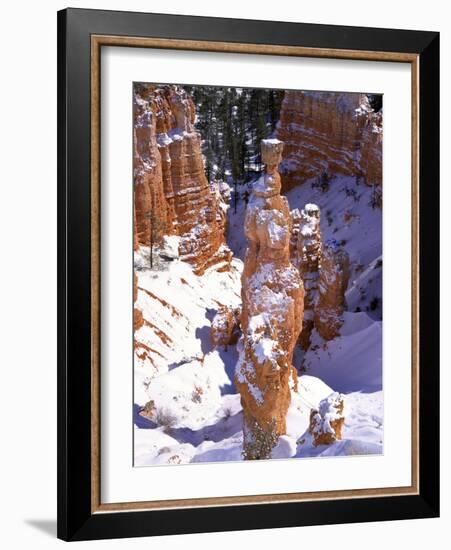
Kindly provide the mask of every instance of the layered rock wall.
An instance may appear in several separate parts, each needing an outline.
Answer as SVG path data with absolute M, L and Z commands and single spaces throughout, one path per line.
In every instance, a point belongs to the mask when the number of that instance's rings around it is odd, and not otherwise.
M 225 216 L 217 189 L 209 184 L 204 172 L 200 136 L 194 129 L 195 111 L 194 104 L 185 91 L 175 86 L 158 87 L 140 84 L 136 86 L 134 100 L 134 176 L 136 233 L 138 244 L 148 246 L 151 241 L 157 243 L 165 235 L 180 235 L 180 258 L 192 264 L 199 275 L 209 267 L 214 265 L 227 270 L 232 254 L 224 242 Z
M 280 195 L 280 176 L 277 170 L 283 145 L 279 140 L 262 140 L 262 158 L 266 166 L 266 173 L 256 182 L 246 211 L 245 232 L 248 243 L 242 279 L 242 310 L 241 321 L 242 337 L 239 343 L 239 359 L 236 367 L 235 384 L 241 395 L 244 418 L 244 459 L 259 459 L 268 458 L 280 435 L 286 433 L 286 417 L 291 398 L 290 387 L 297 382 L 296 372 L 292 365 L 293 351 L 302 327 L 304 291 L 299 272 L 290 260 L 291 221 L 287 199 Z
M 156 126 L 157 116 L 148 95 L 135 94 L 134 99 L 134 205 L 136 225 L 136 236 L 139 244 L 148 246 L 152 237 L 157 242 L 165 233 L 169 233 L 171 220 L 168 214 L 168 206 L 163 187 L 162 167 L 161 158 L 157 142 Z
M 376 113 L 371 109 L 366 94 L 326 92 L 309 92 L 286 90 L 283 100 L 276 134 L 279 139 L 285 142 L 283 159 L 279 168 L 282 178 L 283 190 L 286 191 L 312 178 L 319 178 L 324 174 L 331 176 L 340 174 L 362 178 L 368 185 L 380 185 L 382 181 L 382 112 Z
M 382 126 L 382 110 L 376 113 L 367 109 L 362 109 L 364 124 L 362 130 L 362 136 L 360 144 L 360 169 L 363 175 L 365 183 L 369 185 L 380 185 L 382 182 L 382 171 L 383 167 L 382 158 L 382 137 L 383 133 Z

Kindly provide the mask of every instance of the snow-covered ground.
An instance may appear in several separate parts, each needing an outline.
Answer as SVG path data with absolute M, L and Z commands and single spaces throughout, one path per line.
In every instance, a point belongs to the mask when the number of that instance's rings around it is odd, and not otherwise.
M 240 304 L 240 281 L 246 244 L 242 230 L 246 204 L 240 200 L 235 214 L 233 206 L 229 209 L 228 244 L 234 254 L 231 272 L 221 273 L 213 269 L 198 278 L 190 266 L 174 257 L 171 261 L 158 261 L 156 270 L 147 269 L 148 249 L 142 248 L 135 256 L 135 270 L 138 277 L 138 307 L 145 312 L 146 323 L 135 335 L 135 340 L 144 345 L 135 354 L 134 404 L 134 465 L 139 466 L 161 464 L 242 460 L 242 408 L 233 381 L 237 352 L 233 344 L 226 349 L 214 349 L 210 337 L 211 322 L 220 305 L 236 307 Z M 312 336 L 312 346 L 306 354 L 296 353 L 294 363 L 298 369 L 302 363 L 297 392 L 292 391 L 292 400 L 287 419 L 287 435 L 281 437 L 272 458 L 329 456 L 382 453 L 383 444 L 382 329 L 382 210 L 370 207 L 371 189 L 352 178 L 331 179 L 329 190 L 325 193 L 307 183 L 287 193 L 291 209 L 304 207 L 306 203 L 317 203 L 321 210 L 321 229 L 323 241 L 333 238 L 342 242 L 351 259 L 351 277 L 346 296 L 347 304 L 341 336 L 325 343 L 315 331 Z M 331 445 L 314 447 L 308 430 L 310 411 L 334 391 L 342 392 L 345 401 L 343 439 Z M 144 349 L 151 361 L 140 360 Z

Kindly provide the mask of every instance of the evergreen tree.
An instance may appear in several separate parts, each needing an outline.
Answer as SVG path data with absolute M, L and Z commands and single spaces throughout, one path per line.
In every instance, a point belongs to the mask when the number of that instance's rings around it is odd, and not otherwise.
M 378 112 L 382 107 L 382 95 L 380 94 L 368 94 L 368 98 L 370 105 L 375 112 Z
M 152 208 L 145 216 L 149 223 L 149 265 L 150 269 L 153 269 L 153 257 L 154 247 L 157 241 L 159 236 L 166 231 L 166 223 L 159 217 L 155 211 L 155 208 Z
M 279 116 L 283 94 L 282 90 L 238 88 L 227 88 L 203 86 L 183 86 L 192 97 L 196 107 L 196 127 L 202 137 L 202 151 L 205 158 L 205 171 L 210 182 L 213 178 L 226 179 L 228 175 L 239 186 L 250 180 L 250 165 L 256 165 L 259 172 L 262 168 L 261 163 L 260 142 L 271 134 L 275 129 Z

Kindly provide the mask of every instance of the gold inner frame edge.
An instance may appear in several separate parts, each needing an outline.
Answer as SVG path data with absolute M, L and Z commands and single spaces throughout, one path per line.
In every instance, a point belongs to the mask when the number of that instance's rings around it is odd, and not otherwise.
M 91 171 L 91 374 L 91 513 L 102 513 L 138 510 L 153 510 L 212 507 L 327 500 L 414 495 L 419 494 L 419 234 L 419 58 L 416 53 L 384 52 L 241 43 L 134 37 L 107 35 L 91 35 Z M 412 237 L 411 264 L 412 286 L 412 386 L 411 390 L 412 414 L 412 477 L 411 486 L 328 491 L 182 499 L 134 502 L 101 503 L 100 477 L 100 183 L 100 81 L 101 77 L 100 52 L 102 46 L 143 47 L 148 48 L 271 55 L 411 63 L 411 102 L 411 123 L 412 128 L 411 145 L 412 182 L 411 191 L 412 221 L 411 225 Z

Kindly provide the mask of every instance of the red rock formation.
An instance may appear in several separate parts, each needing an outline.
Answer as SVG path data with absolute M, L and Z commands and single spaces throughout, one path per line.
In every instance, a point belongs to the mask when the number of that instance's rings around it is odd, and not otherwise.
M 139 244 L 149 245 L 152 230 L 154 232 L 153 236 L 156 242 L 168 229 L 167 202 L 164 194 L 161 161 L 156 138 L 156 116 L 149 103 L 141 95 L 135 94 L 134 99 L 134 197 L 136 220 L 136 233 Z M 154 222 L 151 227 L 151 215 L 154 215 Z
M 136 331 L 143 326 L 144 322 L 143 315 L 142 311 L 136 307 L 134 307 L 134 331 Z M 136 303 L 138 291 L 137 286 L 137 278 L 136 273 L 134 273 L 133 290 L 134 298 L 134 302 Z
M 383 166 L 382 161 L 382 110 L 376 113 L 367 109 L 362 114 L 365 121 L 362 131 L 362 137 L 360 149 L 360 167 L 366 183 L 370 185 L 380 185 L 382 182 L 382 170 Z
M 138 236 L 137 233 L 136 214 L 136 210 L 134 209 L 133 215 L 134 219 L 133 221 L 134 225 L 133 232 L 133 249 L 134 251 L 138 250 L 139 246 Z
M 313 436 L 313 444 L 315 447 L 319 445 L 328 445 L 342 439 L 342 431 L 345 419 L 344 414 L 344 398 L 341 394 L 334 392 L 320 402 L 318 410 L 312 409 L 310 415 L 309 433 Z
M 330 340 L 338 336 L 343 322 L 342 316 L 345 308 L 345 294 L 349 280 L 349 255 L 339 244 L 334 241 L 328 241 L 324 247 L 322 252 L 320 273 L 318 298 L 314 312 L 314 325 L 321 337 L 325 340 Z
M 224 346 L 226 349 L 229 344 L 236 344 L 240 334 L 239 328 L 241 311 L 240 309 L 234 309 L 223 306 L 221 306 L 212 321 L 211 326 L 211 337 L 213 345 L 218 346 Z
M 313 204 L 307 204 L 302 211 L 296 210 L 291 212 L 293 222 L 292 240 L 297 241 L 292 246 L 292 254 L 293 262 L 299 269 L 304 285 L 305 290 L 304 307 L 304 318 L 302 331 L 299 340 L 300 345 L 303 350 L 307 350 L 310 345 L 311 333 L 314 327 L 314 315 L 318 293 L 318 286 L 321 257 L 322 257 L 322 242 L 320 228 L 320 211 L 317 205 Z
M 287 198 L 280 196 L 280 178 L 277 168 L 281 155 L 283 144 L 277 140 L 262 140 L 262 158 L 266 166 L 266 173 L 255 185 L 246 211 L 245 228 L 248 245 L 242 279 L 242 306 L 241 327 L 243 335 L 239 345 L 240 356 L 236 367 L 235 383 L 241 395 L 244 418 L 244 435 L 243 454 L 246 459 L 257 459 L 268 458 L 280 435 L 286 433 L 286 416 L 291 399 L 290 386 L 297 381 L 296 372 L 292 365 L 292 358 L 295 345 L 302 327 L 304 290 L 298 270 L 291 264 L 289 249 L 291 230 L 291 222 Z
M 322 241 L 320 226 L 320 211 L 317 205 L 307 204 L 301 212 L 297 209 L 290 212 L 292 224 L 290 247 L 290 255 L 292 263 L 298 268 L 305 287 L 303 328 L 299 338 L 299 345 L 305 351 L 310 347 L 312 330 L 316 328 L 321 337 L 325 340 L 331 340 L 338 336 L 343 322 L 342 316 L 345 308 L 345 294 L 349 280 L 350 263 L 348 254 L 338 242 L 331 240 L 324 245 Z
M 382 183 L 382 115 L 373 111 L 370 106 L 366 95 L 357 93 L 309 92 L 286 90 L 283 100 L 276 135 L 285 142 L 283 160 L 280 166 L 284 192 L 312 178 L 317 178 L 326 173 L 330 176 L 337 174 L 362 177 L 368 185 L 378 185 Z
M 175 86 L 156 87 L 149 85 L 137 85 L 135 90 L 134 119 L 135 152 L 134 161 L 136 233 L 140 245 L 149 246 L 151 239 L 158 243 L 164 235 L 176 234 L 181 237 L 180 258 L 194 265 L 197 274 L 201 274 L 210 266 L 216 265 L 228 270 L 231 254 L 224 241 L 225 217 L 216 188 L 212 187 L 206 179 L 201 151 L 200 135 L 194 130 L 195 109 L 192 101 L 185 91 Z

